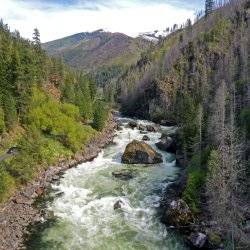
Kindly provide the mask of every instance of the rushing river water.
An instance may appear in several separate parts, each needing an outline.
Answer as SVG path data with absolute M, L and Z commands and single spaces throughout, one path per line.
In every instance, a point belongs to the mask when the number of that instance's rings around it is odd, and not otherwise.
M 121 157 L 127 144 L 133 139 L 141 140 L 143 136 L 137 129 L 126 128 L 127 120 L 119 118 L 123 125 L 121 131 L 117 131 L 117 135 L 114 139 L 114 143 L 106 147 L 99 155 L 96 159 L 91 162 L 84 163 L 75 168 L 66 171 L 63 177 L 58 184 L 53 184 L 50 196 L 54 198 L 47 205 L 47 209 L 54 212 L 56 219 L 53 223 L 48 223 L 44 222 L 44 226 L 40 226 L 38 231 L 33 235 L 27 245 L 28 249 L 85 250 L 128 250 L 132 249 L 151 250 L 156 250 L 161 249 L 172 250 L 176 249 L 180 250 L 185 248 L 181 240 L 171 231 L 167 231 L 165 226 L 160 222 L 159 207 L 159 203 L 162 192 L 166 186 L 175 180 L 178 174 L 178 169 L 175 165 L 175 161 L 172 155 L 159 151 L 163 155 L 164 163 L 150 166 L 132 166 L 121 164 Z M 128 181 L 121 180 L 112 176 L 112 172 L 120 169 L 133 169 L 134 178 Z M 159 141 L 161 133 L 146 133 L 150 138 L 149 144 L 155 148 L 155 143 Z M 114 203 L 120 199 L 123 203 L 121 209 L 114 210 Z M 137 121 L 143 125 L 151 123 L 144 121 Z

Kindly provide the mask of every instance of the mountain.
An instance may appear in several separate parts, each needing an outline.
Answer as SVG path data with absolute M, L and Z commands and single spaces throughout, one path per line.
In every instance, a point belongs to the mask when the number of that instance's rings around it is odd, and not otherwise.
M 87 32 L 75 34 L 64 38 L 42 44 L 43 48 L 47 51 L 49 55 L 62 58 L 67 65 L 88 71 L 96 70 L 96 69 L 104 67 L 110 67 L 116 65 L 128 66 L 136 62 L 142 52 L 150 46 L 150 42 L 141 38 L 132 38 L 124 34 L 118 33 L 105 32 L 102 30 L 98 30 L 94 32 Z

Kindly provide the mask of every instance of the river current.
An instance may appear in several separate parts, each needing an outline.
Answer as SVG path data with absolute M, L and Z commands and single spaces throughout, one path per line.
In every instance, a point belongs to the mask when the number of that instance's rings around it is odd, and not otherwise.
M 84 163 L 75 168 L 66 171 L 58 184 L 52 184 L 52 190 L 49 194 L 50 198 L 46 205 L 46 209 L 53 212 L 56 219 L 51 222 L 45 221 L 40 223 L 39 230 L 35 230 L 27 244 L 27 249 L 44 250 L 117 250 L 179 250 L 186 249 L 180 238 L 172 231 L 168 231 L 165 226 L 160 221 L 159 205 L 161 196 L 164 189 L 177 178 L 179 171 L 173 155 L 167 153 L 156 149 L 155 143 L 159 141 L 161 133 L 146 132 L 150 139 L 149 144 L 163 155 L 164 161 L 162 164 L 148 166 L 138 165 L 127 165 L 121 164 L 121 156 L 125 149 L 126 145 L 134 139 L 141 140 L 143 136 L 137 128 L 133 130 L 127 127 L 128 119 L 122 118 L 118 118 L 122 125 L 122 131 L 117 131 L 113 143 L 109 145 L 91 162 Z M 130 180 L 121 180 L 112 176 L 112 172 L 117 170 L 128 169 L 133 171 L 134 178 Z M 122 200 L 122 208 L 114 211 L 114 203 L 119 200 Z M 137 122 L 144 125 L 151 124 L 150 122 L 138 120 Z M 162 129 L 168 131 L 172 128 L 162 127 Z

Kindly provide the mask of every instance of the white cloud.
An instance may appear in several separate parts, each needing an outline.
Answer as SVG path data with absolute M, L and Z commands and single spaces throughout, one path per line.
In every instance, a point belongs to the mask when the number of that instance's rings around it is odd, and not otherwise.
M 0 17 L 9 25 L 12 30 L 16 29 L 20 31 L 21 35 L 26 38 L 32 38 L 33 28 L 37 27 L 40 31 L 42 41 L 45 42 L 76 33 L 87 31 L 91 31 L 103 28 L 112 32 L 121 32 L 131 36 L 136 36 L 141 32 L 152 31 L 156 29 L 162 30 L 176 23 L 183 23 L 188 18 L 192 18 L 194 14 L 193 10 L 178 7 L 168 4 L 159 2 L 155 3 L 149 2 L 143 3 L 139 1 L 132 2 L 128 0 L 121 0 L 123 1 L 114 0 L 114 7 L 107 5 L 103 5 L 97 2 L 94 6 L 78 3 L 79 4 L 69 6 L 54 4 L 41 5 L 41 3 L 37 5 L 29 1 L 11 0 L 0 0 Z

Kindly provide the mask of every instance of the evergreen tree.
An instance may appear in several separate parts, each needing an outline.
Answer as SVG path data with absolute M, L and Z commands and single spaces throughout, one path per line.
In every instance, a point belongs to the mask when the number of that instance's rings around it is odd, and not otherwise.
M 39 48 L 41 47 L 40 34 L 39 30 L 36 28 L 34 29 L 33 38 L 32 36 L 34 44 Z
M 4 115 L 4 112 L 1 106 L 0 107 L 0 135 L 4 132 L 5 128 L 5 122 L 4 117 L 5 119 Z
M 71 103 L 74 104 L 75 102 L 75 81 L 74 77 L 72 73 L 67 72 L 65 75 L 65 77 L 63 85 L 61 87 L 61 94 L 62 94 L 61 98 L 63 102 Z
M 14 126 L 17 121 L 17 120 L 16 102 L 13 96 L 8 92 L 6 92 L 3 96 L 2 100 L 3 104 L 3 107 L 5 115 L 5 123 L 7 128 L 10 129 Z
M 82 118 L 86 120 L 89 120 L 93 118 L 93 110 L 92 105 L 93 107 L 92 95 L 91 90 L 89 84 L 90 84 L 89 77 L 84 75 L 80 74 L 77 79 L 78 81 L 75 86 L 75 104 L 79 107 Z
M 205 3 L 205 16 L 207 17 L 213 10 L 215 4 L 214 0 L 206 0 Z
M 108 118 L 108 109 L 107 104 L 102 101 L 98 100 L 96 103 L 94 113 L 93 124 L 93 128 L 94 128 L 99 131 L 101 131 L 105 126 L 106 122 Z

